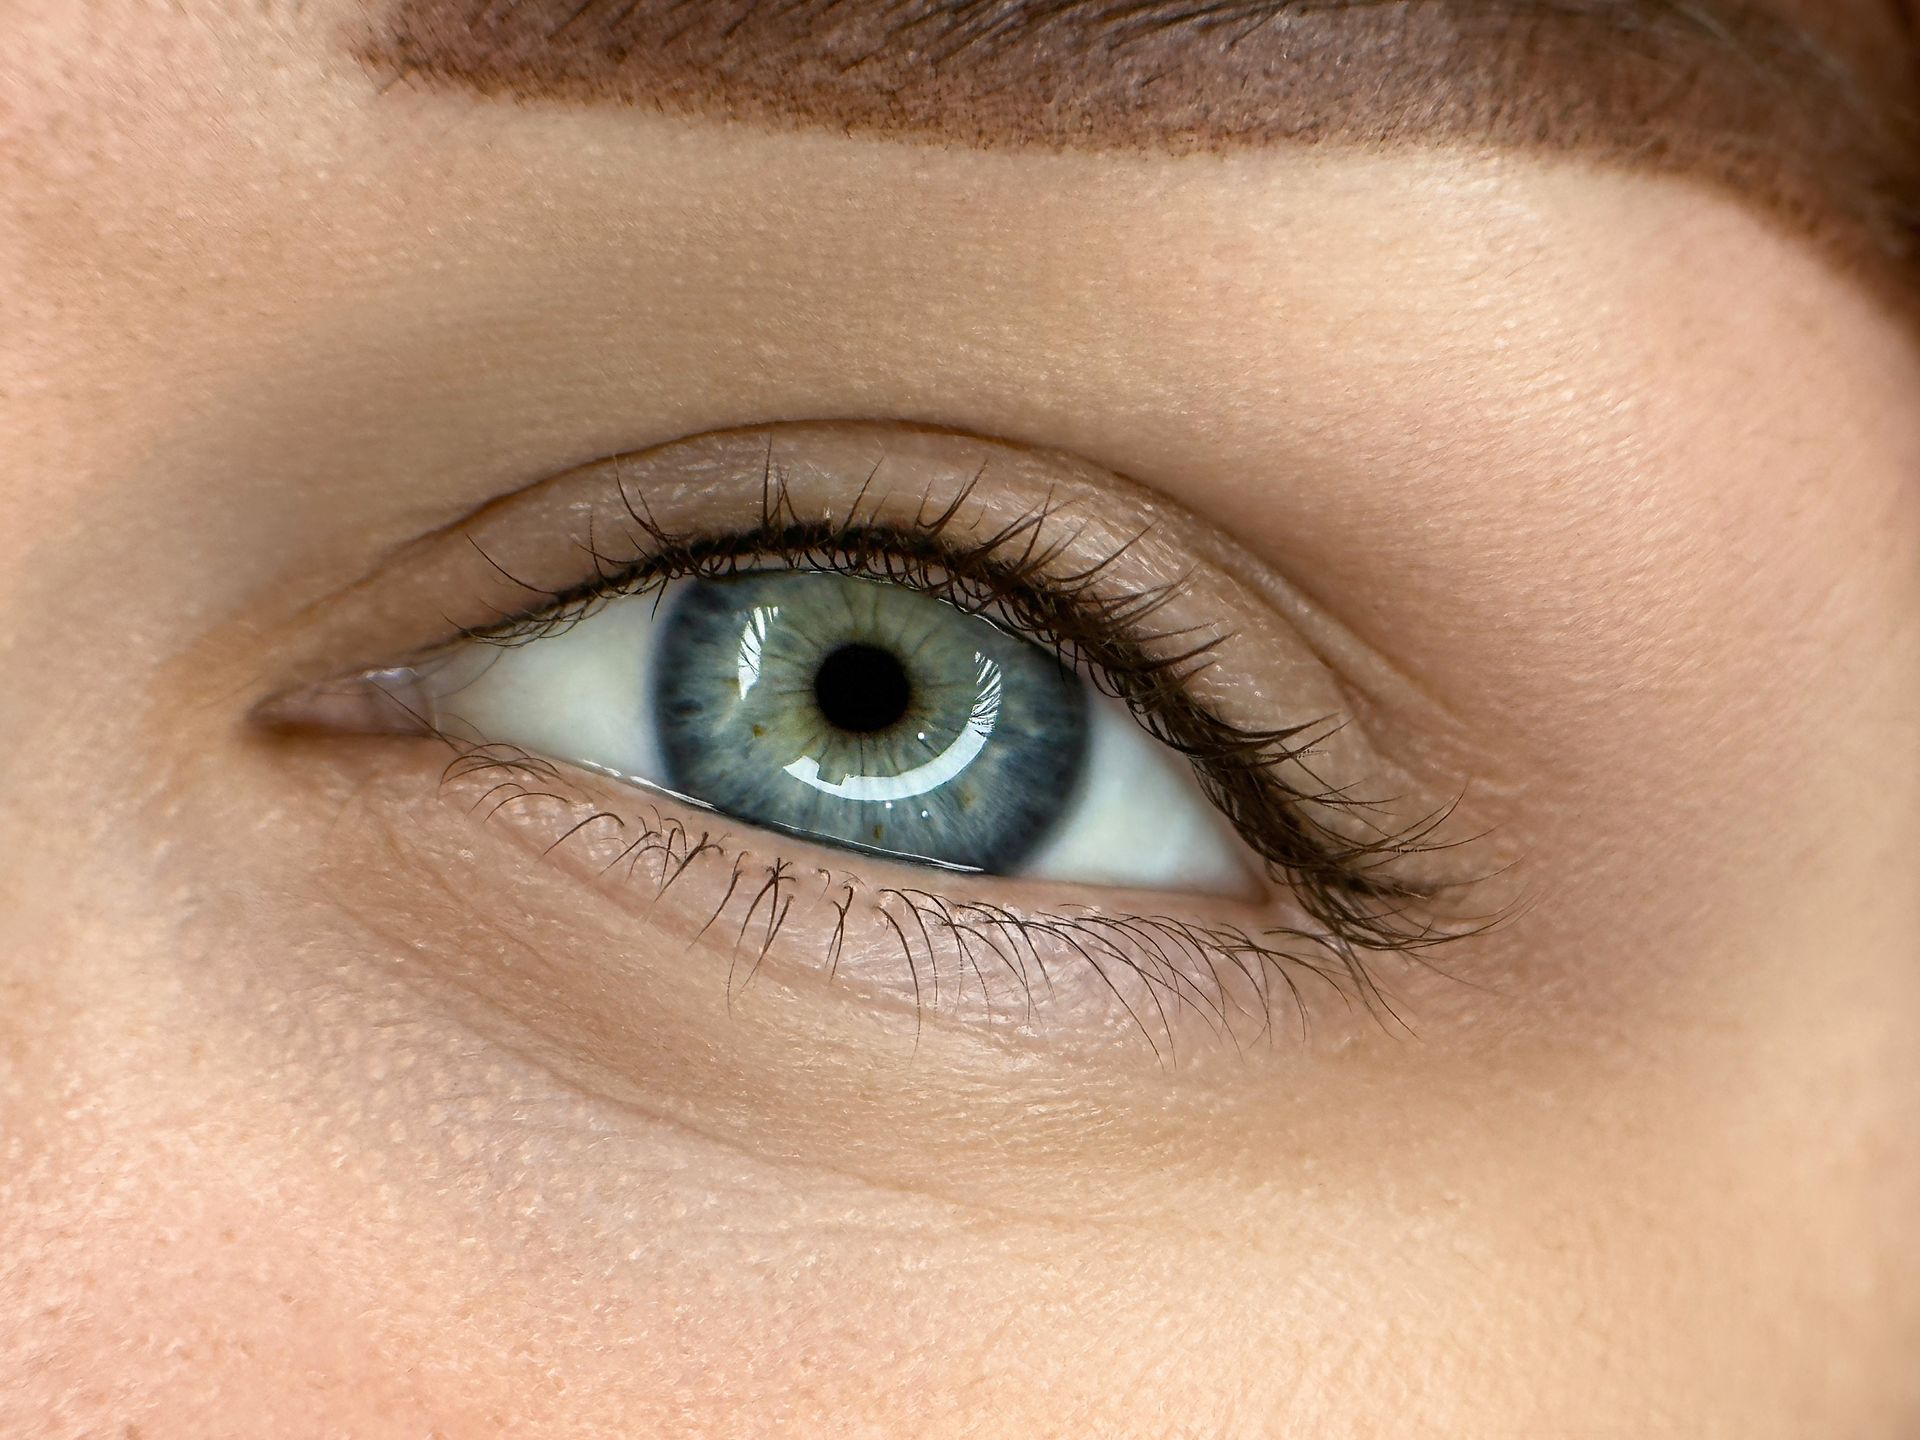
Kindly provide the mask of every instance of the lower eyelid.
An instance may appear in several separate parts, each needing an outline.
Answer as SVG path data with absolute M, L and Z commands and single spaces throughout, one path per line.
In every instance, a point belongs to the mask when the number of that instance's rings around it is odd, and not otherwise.
M 849 867 L 839 854 L 650 797 L 509 748 L 464 749 L 439 776 L 441 798 L 538 860 L 647 921 L 652 938 L 684 937 L 684 946 L 664 945 L 674 982 L 726 986 L 822 986 L 868 1013 L 893 1017 L 890 1028 L 905 1041 L 932 1025 L 959 1026 L 1000 1041 L 1055 1050 L 1120 1050 L 1161 1068 L 1209 1051 L 1285 1046 L 1312 1017 L 1393 1024 L 1390 1012 L 1373 1013 L 1376 977 L 1355 968 L 1363 962 L 1313 940 L 1307 922 L 1276 895 L 1261 903 L 1085 891 L 1063 898 L 1057 886 L 884 866 Z

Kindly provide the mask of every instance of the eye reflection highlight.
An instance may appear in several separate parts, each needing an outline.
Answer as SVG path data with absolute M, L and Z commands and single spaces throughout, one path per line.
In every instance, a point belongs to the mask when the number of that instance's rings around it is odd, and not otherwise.
M 764 647 L 769 628 L 779 618 L 779 606 L 758 607 L 741 633 L 737 664 L 738 685 L 741 698 L 747 697 L 760 677 Z

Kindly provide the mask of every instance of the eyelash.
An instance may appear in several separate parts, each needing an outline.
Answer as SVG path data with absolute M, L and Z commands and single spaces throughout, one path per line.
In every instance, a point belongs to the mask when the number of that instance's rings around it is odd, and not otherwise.
M 974 491 L 971 483 L 935 513 L 923 508 L 907 524 L 860 518 L 873 476 L 838 520 L 803 520 L 769 455 L 758 523 L 729 535 L 700 537 L 668 531 L 620 485 L 629 558 L 609 556 L 590 529 L 585 546 L 596 576 L 579 586 L 554 592 L 516 577 L 474 546 L 510 582 L 542 598 L 529 611 L 461 632 L 465 640 L 497 646 L 525 645 L 560 633 L 614 599 L 655 593 L 677 578 L 727 576 L 768 564 L 868 578 L 907 586 L 989 618 L 1056 653 L 1059 661 L 1129 708 L 1143 728 L 1191 761 L 1201 787 L 1294 898 L 1310 924 L 1259 932 L 1157 916 L 1031 913 L 899 887 L 873 887 L 877 911 L 899 944 L 918 997 L 924 960 L 937 995 L 940 969 L 932 934 L 952 936 L 957 958 L 979 976 L 980 951 L 998 958 L 1032 1001 L 1031 970 L 1046 974 L 1034 942 L 1053 939 L 1097 967 L 1102 956 L 1139 973 L 1157 1005 L 1163 991 L 1193 1003 L 1224 1027 L 1228 968 L 1254 987 L 1271 1024 L 1269 971 L 1298 1002 L 1300 970 L 1387 1019 L 1400 1020 L 1366 963 L 1366 955 L 1421 952 L 1463 933 L 1417 919 L 1414 910 L 1430 893 L 1379 875 L 1387 862 L 1441 848 L 1431 837 L 1450 812 L 1446 808 L 1405 829 L 1355 841 L 1313 821 L 1305 807 L 1315 804 L 1363 816 L 1374 805 L 1331 787 L 1310 795 L 1281 778 L 1282 766 L 1310 775 L 1307 760 L 1338 725 L 1328 720 L 1281 730 L 1250 730 L 1222 720 L 1193 697 L 1191 682 L 1226 636 L 1150 627 L 1151 619 L 1179 594 L 1180 579 L 1131 594 L 1103 588 L 1103 579 L 1145 531 L 1080 570 L 1055 573 L 1078 534 L 1047 538 L 1058 512 L 1046 503 L 983 537 L 952 534 Z M 794 867 L 775 860 L 761 884 L 745 886 L 738 859 L 727 889 L 704 928 L 713 928 L 745 896 L 735 951 L 761 919 L 755 969 L 784 924 Z M 657 814 L 622 852 L 630 875 L 649 854 L 659 856 L 661 892 L 722 847 Z M 530 793 L 558 776 L 546 762 L 503 746 L 467 744 L 446 770 L 447 782 L 494 771 L 506 777 L 486 793 Z M 830 970 L 860 883 L 842 878 Z M 1189 963 L 1197 958 L 1213 971 L 1210 1000 Z

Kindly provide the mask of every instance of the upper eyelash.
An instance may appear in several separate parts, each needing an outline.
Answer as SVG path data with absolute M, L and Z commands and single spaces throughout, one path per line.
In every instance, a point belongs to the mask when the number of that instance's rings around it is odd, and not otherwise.
M 936 512 L 923 507 L 906 523 L 860 518 L 876 469 L 841 519 L 803 520 L 770 451 L 763 474 L 759 523 L 723 536 L 688 536 L 668 530 L 618 482 L 632 549 L 624 561 L 606 554 L 591 531 L 584 546 L 597 572 L 592 580 L 558 591 L 528 583 L 476 549 L 508 581 L 543 598 L 539 606 L 462 632 L 465 639 L 496 645 L 520 645 L 565 631 L 613 599 L 660 591 L 675 578 L 724 578 L 774 558 L 794 568 L 881 580 L 914 588 L 972 613 L 1003 621 L 1124 705 L 1150 734 L 1190 760 L 1203 791 L 1324 933 L 1321 940 L 1358 971 L 1360 952 L 1416 952 L 1461 935 L 1415 913 L 1432 892 L 1380 873 L 1388 861 L 1447 848 L 1432 837 L 1453 811 L 1449 805 L 1396 832 L 1366 820 L 1379 804 L 1332 785 L 1310 794 L 1282 779 L 1282 765 L 1311 776 L 1308 758 L 1340 725 L 1333 718 L 1267 731 L 1237 726 L 1217 716 L 1193 695 L 1189 682 L 1228 635 L 1218 633 L 1186 643 L 1197 631 L 1147 629 L 1149 620 L 1180 592 L 1181 578 L 1133 593 L 1101 588 L 1102 577 L 1146 534 L 1144 530 L 1081 569 L 1054 573 L 1079 532 L 1049 538 L 1042 532 L 1058 512 L 1050 499 L 988 535 L 957 542 L 949 536 L 981 476 L 977 475 Z M 1311 804 L 1359 815 L 1376 833 L 1362 840 L 1339 834 L 1312 819 Z

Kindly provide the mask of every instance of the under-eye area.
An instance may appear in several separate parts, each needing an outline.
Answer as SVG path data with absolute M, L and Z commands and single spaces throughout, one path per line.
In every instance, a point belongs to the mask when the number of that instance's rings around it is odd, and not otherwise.
M 768 966 L 815 971 L 911 1019 L 966 1015 L 1003 1030 L 1128 1036 L 1168 1062 L 1202 1041 L 1242 1046 L 1309 1029 L 1323 1010 L 1405 1026 L 1394 978 L 1487 923 L 1467 915 L 1465 871 L 1434 860 L 1455 848 L 1448 805 L 1393 792 L 1342 713 L 1339 681 L 1197 536 L 1203 527 L 1072 458 L 904 426 L 783 426 L 702 437 L 591 467 L 528 492 L 528 515 L 498 504 L 445 540 L 486 591 L 452 640 L 273 703 L 275 725 L 416 734 L 453 749 L 442 787 L 481 818 L 526 836 L 532 851 L 689 932 L 691 976 L 723 973 L 730 994 Z

